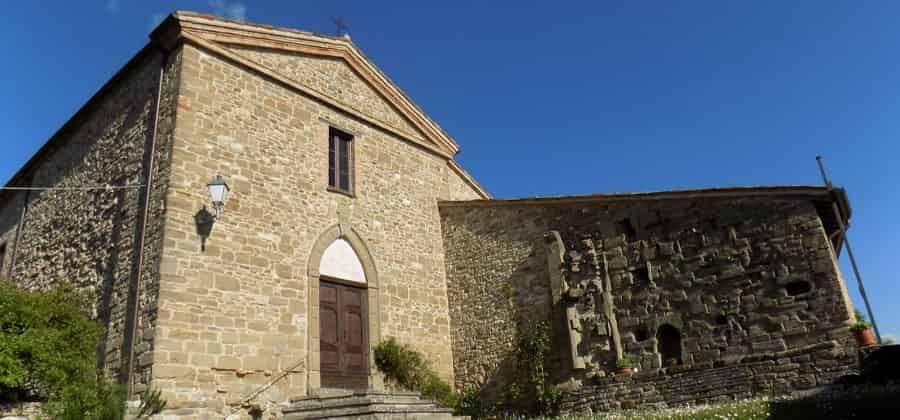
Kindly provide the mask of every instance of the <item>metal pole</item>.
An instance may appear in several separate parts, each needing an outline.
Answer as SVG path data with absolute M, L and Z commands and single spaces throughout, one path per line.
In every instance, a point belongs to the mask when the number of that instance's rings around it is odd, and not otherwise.
M 865 290 L 851 246 L 849 239 L 846 233 L 846 227 L 836 202 L 832 200 L 832 209 L 835 214 L 843 240 L 845 244 L 854 274 L 870 320 L 873 326 L 874 331 L 879 344 L 882 342 L 880 332 L 877 325 L 872 308 Z M 833 186 L 826 173 L 822 157 L 817 155 L 816 158 L 822 177 L 829 192 L 833 191 Z

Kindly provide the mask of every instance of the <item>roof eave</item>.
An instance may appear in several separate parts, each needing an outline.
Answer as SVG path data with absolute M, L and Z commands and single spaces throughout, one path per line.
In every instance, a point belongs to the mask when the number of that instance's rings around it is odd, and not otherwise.
M 45 159 L 48 154 L 52 152 L 57 145 L 66 138 L 66 134 L 77 127 L 94 109 L 102 100 L 133 68 L 137 66 L 153 51 L 158 50 L 158 46 L 151 40 L 133 56 L 106 82 L 55 132 L 49 138 L 16 173 L 11 176 L 4 185 L 5 187 L 18 186 L 30 186 L 31 181 L 27 179 L 32 169 Z M 0 195 L 0 201 L 4 201 L 15 192 L 10 190 L 1 190 Z
M 395 83 L 347 37 L 335 37 L 292 29 L 226 19 L 199 13 L 178 11 L 170 15 L 153 33 L 180 32 L 187 31 L 196 34 L 205 34 L 209 39 L 226 44 L 231 43 L 262 46 L 296 52 L 287 46 L 304 46 L 308 48 L 319 49 L 329 55 L 343 58 L 356 70 L 361 70 L 373 78 L 369 80 L 391 104 L 403 113 L 433 142 L 452 157 L 461 151 L 458 144 L 435 122 Z M 176 30 L 164 28 L 167 24 Z M 180 38 L 177 36 L 167 35 L 171 38 Z

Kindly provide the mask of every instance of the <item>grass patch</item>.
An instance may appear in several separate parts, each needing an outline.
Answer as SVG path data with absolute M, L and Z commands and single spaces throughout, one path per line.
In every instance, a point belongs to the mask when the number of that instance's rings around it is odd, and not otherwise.
M 706 405 L 661 409 L 643 409 L 615 411 L 591 414 L 565 415 L 557 417 L 532 417 L 537 420 L 551 419 L 570 420 L 752 420 L 804 420 L 825 419 L 829 420 L 852 419 L 870 419 L 895 418 L 895 414 L 900 410 L 900 399 L 896 393 L 880 391 L 857 392 L 838 398 L 827 399 L 811 398 L 792 399 L 763 397 L 711 405 Z M 506 420 L 529 418 L 521 416 L 499 416 L 491 418 Z
M 714 405 L 706 405 L 676 408 L 658 409 L 642 409 L 608 412 L 595 414 L 569 415 L 557 417 L 546 417 L 545 419 L 587 420 L 702 420 L 764 420 L 771 417 L 770 402 L 763 398 L 730 402 Z

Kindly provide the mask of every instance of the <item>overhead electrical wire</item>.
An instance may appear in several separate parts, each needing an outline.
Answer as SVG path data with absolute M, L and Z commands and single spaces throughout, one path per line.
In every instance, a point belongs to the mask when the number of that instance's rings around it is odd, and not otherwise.
M 79 191 L 102 190 L 136 189 L 144 187 L 144 185 L 140 184 L 136 185 L 112 186 L 114 185 L 96 186 L 70 187 L 0 187 L 0 190 L 19 191 Z

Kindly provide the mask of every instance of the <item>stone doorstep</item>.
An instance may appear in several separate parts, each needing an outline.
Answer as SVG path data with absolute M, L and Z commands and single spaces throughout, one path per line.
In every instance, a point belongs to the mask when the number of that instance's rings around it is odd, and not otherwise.
M 303 401 L 314 400 L 326 401 L 354 396 L 357 397 L 387 397 L 400 398 L 407 397 L 411 399 L 420 400 L 421 394 L 417 392 L 407 391 L 397 391 L 393 392 L 369 390 L 362 391 L 328 388 L 320 388 L 312 391 L 312 395 L 293 398 L 289 399 L 291 403 Z
M 367 418 L 385 419 L 392 418 L 412 418 L 453 419 L 452 410 L 439 407 L 434 402 L 420 399 L 419 393 L 399 392 L 393 393 L 370 391 L 344 392 L 343 395 L 313 396 L 292 400 L 291 405 L 283 410 L 286 419 L 290 419 Z
M 294 412 L 286 410 L 282 412 L 285 420 L 301 420 L 348 419 L 389 419 L 393 418 L 416 419 L 440 419 L 444 420 L 459 419 L 448 412 L 436 412 L 416 410 L 414 411 L 405 411 L 401 410 L 397 411 L 372 410 L 361 407 L 361 409 L 353 410 L 324 410 L 309 412 Z
M 445 411 L 452 412 L 453 410 L 439 407 L 435 404 L 429 401 L 392 401 L 388 400 L 376 401 L 364 399 L 358 399 L 354 398 L 341 401 L 335 401 L 327 403 L 304 402 L 292 404 L 288 410 L 295 412 L 315 410 L 332 409 L 358 407 L 369 407 L 374 410 L 383 410 L 392 411 L 414 409 L 431 411 L 435 412 L 440 411 Z

